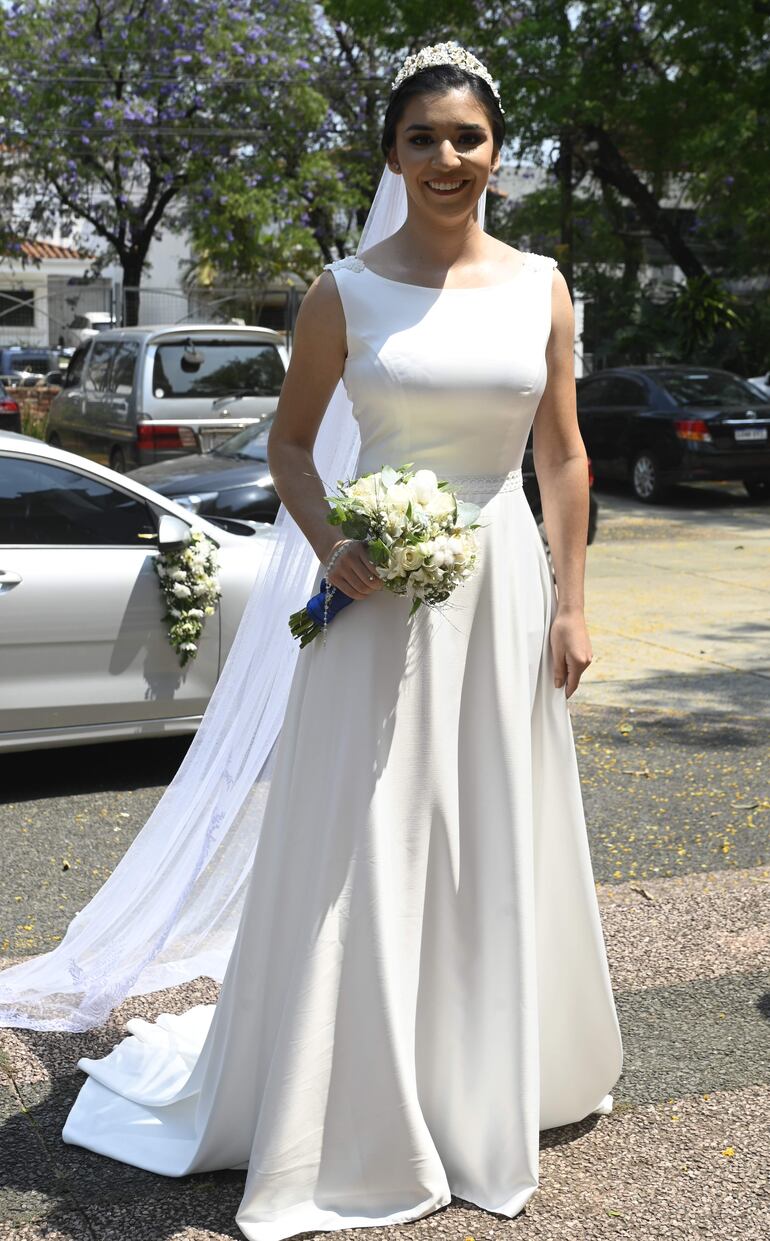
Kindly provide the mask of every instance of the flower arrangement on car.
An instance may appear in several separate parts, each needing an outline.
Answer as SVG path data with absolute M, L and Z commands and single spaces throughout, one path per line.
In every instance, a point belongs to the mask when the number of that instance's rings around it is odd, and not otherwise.
M 182 667 L 197 655 L 199 639 L 207 616 L 213 615 L 221 592 L 218 576 L 218 550 L 215 543 L 200 530 L 193 530 L 189 540 L 182 547 L 160 552 L 154 561 L 155 570 L 159 578 L 167 609 L 163 618 L 168 624 L 168 638 L 178 655 Z

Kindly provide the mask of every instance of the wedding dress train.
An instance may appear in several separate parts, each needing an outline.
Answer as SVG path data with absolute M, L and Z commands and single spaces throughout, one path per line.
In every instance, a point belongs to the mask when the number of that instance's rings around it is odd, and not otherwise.
M 503 284 L 474 289 L 430 289 L 387 280 L 356 259 L 332 264 L 347 322 L 348 350 L 344 379 L 362 434 L 358 473 L 390 464 L 432 469 L 481 506 L 478 569 L 439 613 L 424 608 L 408 621 L 409 601 L 380 590 L 340 612 L 327 633 L 300 653 L 289 697 L 244 911 L 218 1003 L 127 1025 L 130 1034 L 104 1059 L 79 1061 L 87 1077 L 64 1127 L 64 1140 L 169 1177 L 230 1167 L 247 1171 L 237 1224 L 250 1241 L 279 1241 L 296 1233 L 412 1221 L 457 1197 L 514 1217 L 538 1187 L 538 1131 L 610 1110 L 622 1049 L 594 886 L 571 722 L 564 689 L 555 689 L 548 633 L 557 599 L 548 561 L 521 484 L 521 459 L 545 381 L 554 259 L 530 254 L 518 274 Z

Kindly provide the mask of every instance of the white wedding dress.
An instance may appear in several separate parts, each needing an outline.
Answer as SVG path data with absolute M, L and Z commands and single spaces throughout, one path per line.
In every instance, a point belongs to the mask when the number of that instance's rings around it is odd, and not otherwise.
M 128 1025 L 130 1033 L 106 1058 L 78 1062 L 88 1076 L 64 1126 L 63 1140 L 167 1176 L 231 1168 L 248 1170 L 236 1223 L 251 1241 L 275 1241 L 302 1232 L 401 1223 L 424 1215 L 458 1197 L 505 1216 L 516 1216 L 538 1187 L 538 1131 L 609 1111 L 623 1056 L 590 860 L 571 722 L 564 688 L 555 689 L 548 634 L 556 599 L 547 557 L 521 485 L 522 454 L 546 379 L 553 259 L 530 254 L 516 276 L 493 287 L 437 290 L 390 281 L 353 258 L 332 265 L 347 321 L 348 351 L 344 381 L 362 432 L 358 473 L 412 462 L 454 482 L 461 496 L 481 503 L 478 569 L 439 612 L 424 608 L 408 621 L 409 601 L 381 590 L 343 610 L 321 638 L 299 653 L 245 906 L 218 1004 Z

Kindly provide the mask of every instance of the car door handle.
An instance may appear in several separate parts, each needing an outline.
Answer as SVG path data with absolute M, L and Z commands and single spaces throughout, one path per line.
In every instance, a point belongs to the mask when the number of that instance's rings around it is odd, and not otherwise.
M 128 410 L 128 401 L 119 398 L 112 400 L 111 405 L 114 412 L 120 414 L 127 414 Z
M 0 588 L 6 586 L 11 587 L 20 583 L 24 580 L 21 575 L 12 571 L 8 571 L 0 570 Z

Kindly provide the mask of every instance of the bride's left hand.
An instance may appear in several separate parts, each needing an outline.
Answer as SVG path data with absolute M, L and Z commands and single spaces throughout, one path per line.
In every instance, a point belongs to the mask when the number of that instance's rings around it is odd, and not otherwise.
M 591 662 L 593 655 L 583 609 L 561 610 L 557 607 L 550 631 L 550 641 L 553 658 L 555 687 L 560 688 L 566 683 L 566 697 L 569 698 L 577 688 L 582 674 Z

